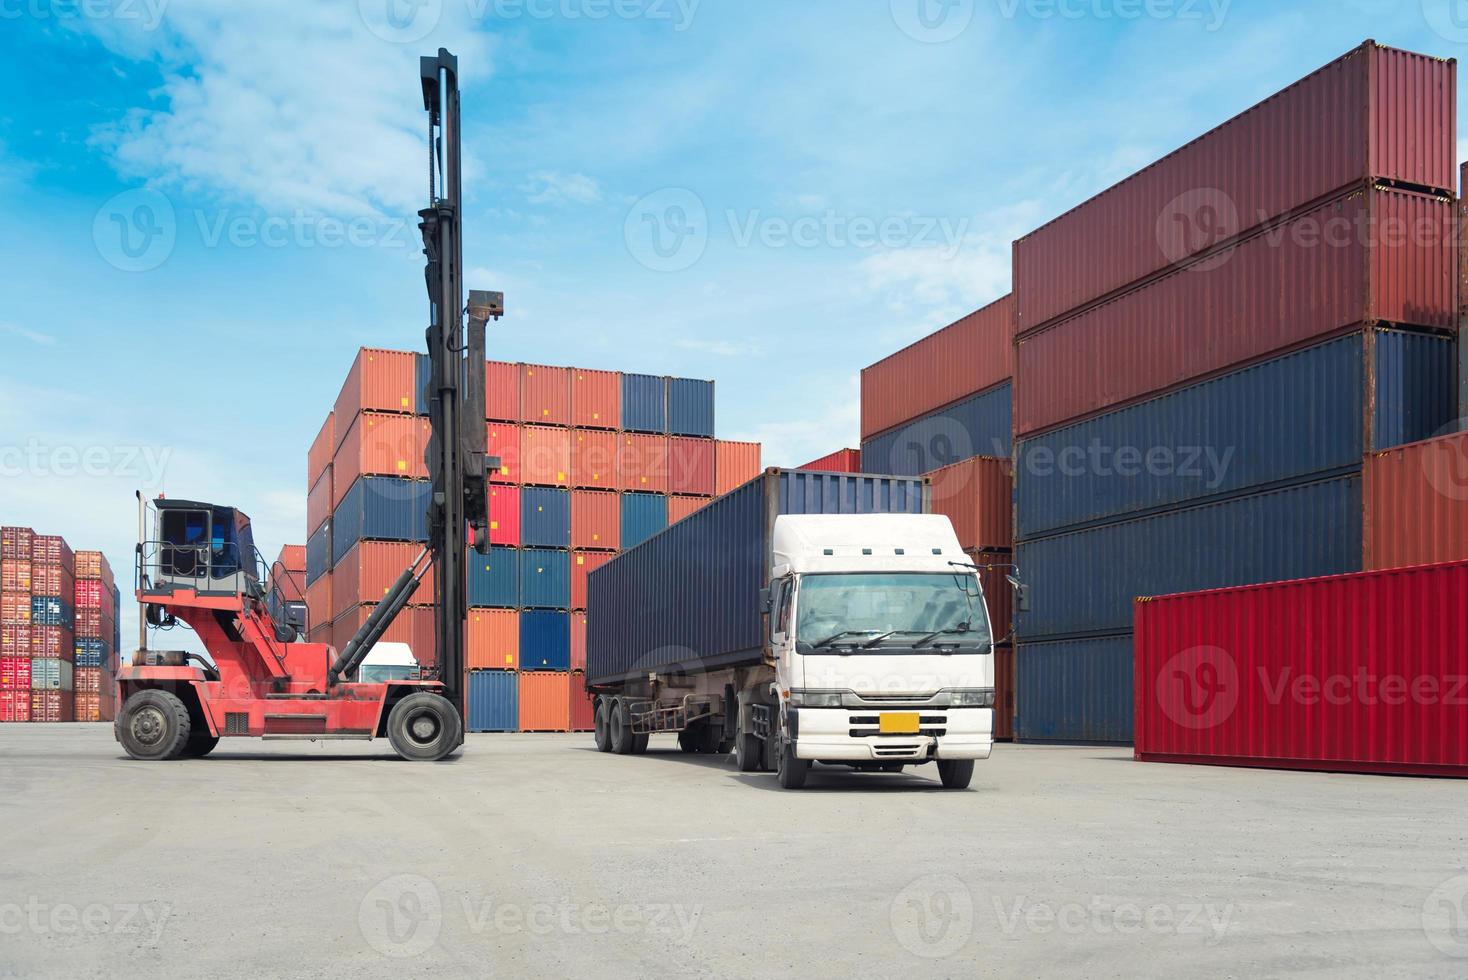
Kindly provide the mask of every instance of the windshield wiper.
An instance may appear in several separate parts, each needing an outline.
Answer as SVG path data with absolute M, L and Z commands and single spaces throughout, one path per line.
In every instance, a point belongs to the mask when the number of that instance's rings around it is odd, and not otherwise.
M 956 627 L 932 632 L 927 634 L 912 644 L 913 649 L 925 647 L 939 636 L 964 634 L 974 632 L 968 623 L 964 623 Z
M 864 636 L 869 634 L 873 631 L 867 630 L 844 630 L 822 640 L 812 645 L 814 649 L 819 649 L 831 645 L 837 640 L 845 636 L 851 635 Z M 852 643 L 853 647 L 858 644 Z
M 895 630 L 882 633 L 864 643 L 860 644 L 861 649 L 869 649 L 875 646 L 883 640 L 901 631 Z

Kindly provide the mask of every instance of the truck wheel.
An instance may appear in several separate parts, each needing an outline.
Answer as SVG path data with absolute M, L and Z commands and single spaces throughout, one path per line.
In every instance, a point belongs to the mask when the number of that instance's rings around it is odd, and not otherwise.
M 689 730 L 685 729 L 684 731 L 679 732 L 677 737 L 678 745 L 681 751 L 686 754 L 691 754 L 699 752 L 698 741 Z
M 181 699 L 169 692 L 155 689 L 147 689 L 134 693 L 125 703 L 114 723 L 116 738 L 132 758 L 147 761 L 181 758 L 189 743 L 192 725 L 188 710 Z
M 702 728 L 697 732 L 697 738 L 699 745 L 699 751 L 710 754 L 715 754 L 721 752 L 722 738 L 722 726 L 717 726 L 710 722 L 706 722 Z M 727 747 L 723 751 L 727 752 Z
M 608 726 L 610 751 L 616 754 L 626 755 L 633 753 L 633 735 L 627 722 L 625 708 L 621 700 L 614 700 L 610 709 Z
M 938 770 L 943 787 L 947 789 L 964 789 L 969 786 L 973 775 L 975 762 L 971 760 L 958 760 L 938 761 Z
M 453 706 L 446 698 L 434 693 L 418 692 L 403 698 L 391 709 L 386 726 L 389 740 L 393 748 L 403 759 L 411 761 L 439 761 L 455 751 L 462 742 L 462 722 Z
M 764 768 L 764 749 L 763 742 L 757 736 L 747 733 L 742 733 L 736 737 L 735 746 L 736 761 L 738 770 L 742 772 L 753 772 L 760 771 Z
M 180 758 L 202 758 L 206 756 L 216 748 L 220 740 L 219 736 L 212 736 L 206 731 L 192 733 L 182 753 Z
M 596 747 L 599 752 L 611 752 L 611 742 L 609 730 L 608 708 L 606 699 L 598 697 L 596 701 L 594 713 L 594 738 Z
M 632 735 L 632 746 L 630 752 L 632 754 L 644 754 L 648 748 L 650 737 L 647 733 Z
M 786 789 L 797 790 L 804 787 L 811 764 L 809 760 L 802 760 L 795 757 L 792 745 L 782 741 L 778 754 L 778 777 L 781 787 Z

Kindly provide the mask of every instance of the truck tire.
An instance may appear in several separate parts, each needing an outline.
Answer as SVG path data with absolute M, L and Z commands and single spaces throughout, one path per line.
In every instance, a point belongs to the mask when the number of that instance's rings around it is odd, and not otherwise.
M 125 702 L 114 723 L 116 738 L 131 758 L 146 761 L 154 761 L 180 758 L 188 746 L 192 729 L 190 715 L 183 701 L 171 692 L 154 689 L 146 689 L 135 693 Z
M 450 701 L 437 694 L 421 691 L 409 695 L 398 701 L 389 714 L 386 727 L 390 743 L 401 758 L 410 761 L 438 761 L 447 757 L 462 744 L 462 721 Z
M 940 777 L 943 787 L 947 789 L 966 789 L 970 784 L 973 775 L 975 763 L 973 759 L 967 760 L 941 760 L 937 763 Z
M 796 790 L 804 787 L 811 765 L 810 760 L 802 760 L 795 757 L 792 745 L 782 740 L 778 755 L 778 777 L 780 786 L 785 789 Z
M 717 754 L 721 752 L 723 737 L 722 725 L 717 726 L 710 722 L 706 722 L 697 732 L 697 737 L 699 745 L 698 751 L 709 754 Z M 727 748 L 722 748 L 722 752 L 728 752 Z
M 648 748 L 650 737 L 647 733 L 632 735 L 632 741 L 631 754 L 644 754 Z
M 736 762 L 739 772 L 756 772 L 764 769 L 764 747 L 763 740 L 750 733 L 742 733 L 736 737 L 735 750 Z
M 621 699 L 613 700 L 610 710 L 608 726 L 610 752 L 623 755 L 632 754 L 634 737 L 627 720 L 624 706 Z
M 692 731 L 686 729 L 678 733 L 677 740 L 679 748 L 684 754 L 692 754 L 699 751 L 699 744 L 698 740 Z
M 609 733 L 608 704 L 606 698 L 598 697 L 595 704 L 594 715 L 594 738 L 596 747 L 599 752 L 610 752 L 612 747 Z

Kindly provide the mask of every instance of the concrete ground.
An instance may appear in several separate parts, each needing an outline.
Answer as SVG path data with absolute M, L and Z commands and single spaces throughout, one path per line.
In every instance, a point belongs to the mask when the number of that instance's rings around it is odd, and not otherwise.
M 900 776 L 817 770 L 807 791 L 781 792 L 770 774 L 740 775 L 727 759 L 682 755 L 664 738 L 644 757 L 597 755 L 588 736 L 473 736 L 459 758 L 436 766 L 396 762 L 384 744 L 225 743 L 206 761 L 133 763 L 118 750 L 107 725 L 0 726 L 0 976 L 56 977 L 705 976 L 1463 976 L 1468 974 L 1468 784 L 1451 781 L 1134 764 L 1126 750 L 1000 746 L 966 792 L 942 791 L 931 766 Z

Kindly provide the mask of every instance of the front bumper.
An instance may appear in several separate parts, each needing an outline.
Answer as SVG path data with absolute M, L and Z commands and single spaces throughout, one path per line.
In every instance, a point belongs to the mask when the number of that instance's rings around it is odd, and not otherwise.
M 797 759 L 847 762 L 988 759 L 993 747 L 993 710 L 986 708 L 944 708 L 907 709 L 920 715 L 920 725 L 918 734 L 881 734 L 880 715 L 900 710 L 887 708 L 789 709 Z

